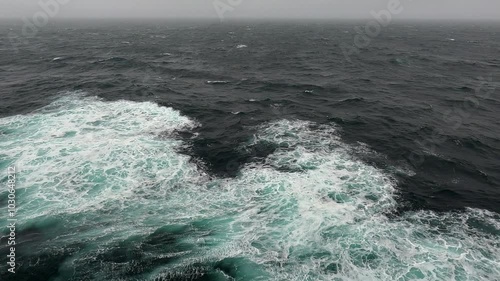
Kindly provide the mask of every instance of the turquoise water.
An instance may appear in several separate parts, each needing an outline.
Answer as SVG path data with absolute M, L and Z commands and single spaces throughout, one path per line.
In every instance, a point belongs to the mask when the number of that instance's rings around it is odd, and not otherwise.
M 179 150 L 189 144 L 173 136 L 176 130 L 191 130 L 200 125 L 173 109 L 146 102 L 117 101 L 108 102 L 79 93 L 69 93 L 51 104 L 33 113 L 0 119 L 0 166 L 4 169 L 13 162 L 17 168 L 18 237 L 22 240 L 23 231 L 38 234 L 18 246 L 25 262 L 22 270 L 36 272 L 38 265 L 55 267 L 52 280 L 114 279 L 121 280 L 500 280 L 500 215 L 485 210 L 469 209 L 461 213 L 407 212 L 399 216 L 386 216 L 396 208 L 398 183 L 386 172 L 366 164 L 353 156 L 355 148 L 343 143 L 335 125 L 321 125 L 299 120 L 281 120 L 261 125 L 254 136 L 239 149 L 249 149 L 262 141 L 278 148 L 261 163 L 247 164 L 236 178 L 222 179 L 211 177 Z M 8 194 L 2 190 L 0 197 L 4 201 Z M 3 215 L 0 224 L 6 225 Z M 2 213 L 7 213 L 2 202 Z

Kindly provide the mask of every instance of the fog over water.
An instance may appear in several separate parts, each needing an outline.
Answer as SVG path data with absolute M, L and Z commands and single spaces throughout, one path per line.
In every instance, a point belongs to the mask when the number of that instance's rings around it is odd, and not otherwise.
M 36 12 L 41 10 L 40 3 L 60 2 L 60 9 L 54 17 L 69 18 L 164 18 L 168 19 L 183 18 L 212 18 L 217 19 L 219 15 L 217 10 L 224 11 L 224 18 L 231 19 L 258 18 L 288 18 L 311 19 L 365 18 L 370 17 L 370 11 L 378 11 L 386 8 L 390 0 L 361 0 L 351 1 L 329 0 L 276 0 L 272 1 L 262 0 L 210 0 L 206 1 L 154 0 L 44 0 L 37 1 L 30 0 L 0 0 L 0 18 L 10 18 L 31 17 Z M 500 19 L 500 1 L 494 0 L 442 0 L 438 1 L 430 0 L 413 1 L 409 0 L 400 0 L 404 11 L 396 16 L 401 18 L 420 19 Z

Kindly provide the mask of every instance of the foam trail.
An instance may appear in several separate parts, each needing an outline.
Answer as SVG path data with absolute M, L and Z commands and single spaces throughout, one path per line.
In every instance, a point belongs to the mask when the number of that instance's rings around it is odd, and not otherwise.
M 105 102 L 97 98 L 72 94 L 32 114 L 0 119 L 0 167 L 15 162 L 19 170 L 19 186 L 23 191 L 19 201 L 20 229 L 36 228 L 44 231 L 47 238 L 32 247 L 25 257 L 34 264 L 43 252 L 72 254 L 57 264 L 59 280 L 79 278 L 135 280 L 139 279 L 188 280 L 205 277 L 219 280 L 369 280 L 491 280 L 500 275 L 500 215 L 482 210 L 470 209 L 463 213 L 408 212 L 394 220 L 385 215 L 396 207 L 396 182 L 383 172 L 353 157 L 350 147 L 341 142 L 335 127 L 308 122 L 283 120 L 262 125 L 255 136 L 240 148 L 251 150 L 254 145 L 267 144 L 277 149 L 262 162 L 245 165 L 238 177 L 229 179 L 211 179 L 184 155 L 176 151 L 185 144 L 171 136 L 173 131 L 194 128 L 197 124 L 177 111 L 154 104 L 123 101 Z
M 183 165 L 187 165 L 188 158 L 179 156 L 175 151 L 182 143 L 161 136 L 177 130 L 195 127 L 195 123 L 170 108 L 160 107 L 151 103 L 138 103 L 123 101 L 107 103 L 95 97 L 83 97 L 79 93 L 62 98 L 33 114 L 0 119 L 0 128 L 9 132 L 2 136 L 0 147 L 3 154 L 1 159 L 2 163 L 15 163 L 20 174 L 24 175 L 27 196 L 31 201 L 21 203 L 26 206 L 36 207 L 38 211 L 27 215 L 27 219 L 48 213 L 61 212 L 77 212 L 103 207 L 104 203 L 113 200 L 124 202 L 132 197 L 136 198 L 138 192 L 154 182 L 162 183 L 173 179 L 180 173 Z

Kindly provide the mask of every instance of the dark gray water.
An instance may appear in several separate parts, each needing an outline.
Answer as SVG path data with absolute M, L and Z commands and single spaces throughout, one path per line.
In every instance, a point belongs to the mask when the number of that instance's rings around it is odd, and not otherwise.
M 35 37 L 1 41 L 0 169 L 15 163 L 18 170 L 18 274 L 0 274 L 10 280 L 414 280 L 498 280 L 500 273 L 499 259 L 500 213 L 500 132 L 498 87 L 500 76 L 500 28 L 499 24 L 394 23 L 348 60 L 340 47 L 354 44 L 355 26 L 363 26 L 362 22 L 243 23 L 228 25 L 206 23 L 168 23 L 77 22 L 52 24 L 40 30 Z M 20 33 L 20 25 L 4 21 L 0 28 L 2 39 L 13 32 Z M 6 210 L 8 190 L 1 190 L 1 206 Z M 1 257 L 8 253 L 2 238 Z

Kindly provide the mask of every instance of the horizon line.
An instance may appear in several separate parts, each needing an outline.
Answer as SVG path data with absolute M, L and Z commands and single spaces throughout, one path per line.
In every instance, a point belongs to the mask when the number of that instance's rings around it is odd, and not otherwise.
M 162 21 L 212 21 L 221 22 L 220 18 L 208 17 L 63 17 L 56 17 L 50 19 L 52 20 L 130 20 L 139 20 Z M 373 17 L 366 16 L 368 17 L 338 17 L 334 18 L 308 17 L 291 17 L 289 18 L 285 17 L 225 17 L 223 22 L 254 21 L 327 21 L 372 20 Z M 394 18 L 393 21 L 449 21 L 465 21 L 469 22 L 473 21 L 484 22 L 500 22 L 500 18 L 493 17 L 491 18 L 466 18 L 454 17 L 436 18 L 432 17 L 428 18 L 420 18 L 407 17 L 403 18 Z M 22 22 L 23 18 L 29 18 L 25 16 L 23 17 L 0 17 L 0 20 L 18 20 Z

